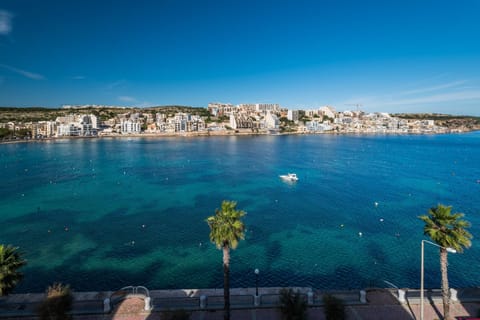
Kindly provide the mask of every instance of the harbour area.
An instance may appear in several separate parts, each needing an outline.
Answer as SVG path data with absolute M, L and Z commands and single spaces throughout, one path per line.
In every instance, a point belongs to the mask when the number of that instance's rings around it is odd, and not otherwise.
M 208 108 L 176 107 L 132 108 L 108 106 L 65 106 L 59 109 L 35 108 L 0 108 L 0 142 L 42 140 L 56 138 L 87 137 L 139 137 L 201 136 L 286 134 L 433 134 L 467 132 L 480 129 L 480 121 L 477 117 L 457 116 L 438 114 L 392 114 L 381 112 L 365 112 L 358 109 L 338 111 L 333 106 L 326 106 L 305 110 L 297 110 L 285 108 L 277 104 L 242 104 L 236 105 L 220 103 L 209 103 Z
M 117 291 L 87 292 L 74 292 L 74 301 L 71 313 L 74 319 L 120 319 L 143 320 L 165 319 L 175 311 L 184 313 L 194 320 L 223 319 L 223 289 L 203 289 L 149 290 L 143 287 L 127 287 Z M 325 320 L 324 304 L 322 298 L 324 294 L 330 294 L 342 300 L 348 319 L 364 320 L 389 319 L 420 319 L 421 307 L 418 289 L 369 288 L 364 290 L 323 291 L 304 287 L 291 288 L 299 292 L 308 305 L 308 319 Z M 281 287 L 262 287 L 260 288 L 239 288 L 231 289 L 231 311 L 232 319 L 282 319 L 278 294 Z M 15 294 L 0 298 L 0 319 L 37 319 L 36 310 L 41 301 L 45 298 L 45 294 L 37 293 Z M 480 288 L 456 289 L 456 294 L 452 295 L 451 314 L 456 319 L 477 319 L 480 308 Z M 442 303 L 440 290 L 426 290 L 424 304 L 424 320 L 441 318 Z

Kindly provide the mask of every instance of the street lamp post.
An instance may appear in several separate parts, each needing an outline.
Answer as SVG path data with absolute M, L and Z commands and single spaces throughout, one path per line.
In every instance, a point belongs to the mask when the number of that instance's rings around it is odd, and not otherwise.
M 454 249 L 450 247 L 446 248 L 430 241 L 426 240 L 422 240 L 421 243 L 421 282 L 420 295 L 421 305 L 420 316 L 420 320 L 424 320 L 424 243 L 427 243 L 437 247 L 446 249 L 448 251 L 446 252 L 454 253 L 458 252 Z
M 256 276 L 256 295 L 258 298 L 258 286 L 259 272 L 260 272 L 259 269 L 255 269 L 254 272 Z

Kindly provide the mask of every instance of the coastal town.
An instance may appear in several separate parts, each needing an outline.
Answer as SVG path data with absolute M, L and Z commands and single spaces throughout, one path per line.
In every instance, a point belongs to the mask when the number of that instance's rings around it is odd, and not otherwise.
M 278 104 L 257 103 L 233 105 L 229 103 L 209 103 L 207 108 L 198 108 L 177 106 L 142 108 L 95 105 L 65 105 L 58 109 L 36 108 L 0 108 L 0 140 L 5 141 L 23 139 L 23 140 L 74 137 L 129 136 L 175 136 L 257 134 L 320 134 L 324 133 L 385 134 L 434 134 L 471 131 L 480 129 L 480 121 L 473 117 L 466 119 L 459 119 L 455 117 L 435 114 L 423 115 L 402 114 L 398 115 L 378 112 L 368 113 L 360 110 L 357 104 L 355 110 L 337 111 L 333 106 L 325 106 L 304 110 L 285 109 Z

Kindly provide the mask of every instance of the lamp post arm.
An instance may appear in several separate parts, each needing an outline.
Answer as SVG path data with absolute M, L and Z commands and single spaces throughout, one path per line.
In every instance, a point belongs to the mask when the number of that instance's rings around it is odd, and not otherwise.
M 426 240 L 422 240 L 422 246 L 423 244 L 423 243 L 427 243 L 437 247 L 442 248 L 446 250 L 450 253 L 457 253 L 457 251 L 453 248 L 449 247 L 445 247 L 433 242 Z

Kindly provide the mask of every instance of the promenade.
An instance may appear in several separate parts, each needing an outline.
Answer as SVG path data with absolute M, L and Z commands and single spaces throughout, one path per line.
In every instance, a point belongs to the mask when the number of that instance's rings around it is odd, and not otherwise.
M 131 287 L 115 292 L 74 292 L 73 319 L 144 320 L 166 320 L 173 310 L 181 310 L 189 313 L 192 320 L 223 319 L 223 289 L 155 290 L 150 291 L 142 287 Z M 402 303 L 398 290 L 375 288 L 367 289 L 364 296 L 358 291 L 323 291 L 306 288 L 293 288 L 300 291 L 308 303 L 308 320 L 321 320 L 325 319 L 322 297 L 326 292 L 344 300 L 347 319 L 362 320 L 399 319 L 420 319 L 420 306 L 419 291 L 405 289 L 405 299 Z M 283 319 L 278 307 L 278 288 L 259 288 L 259 297 L 255 299 L 255 288 L 237 288 L 231 290 L 232 319 Z M 36 309 L 45 296 L 41 294 L 16 294 L 0 298 L 0 319 L 36 319 Z M 458 289 L 458 300 L 451 303 L 451 315 L 457 319 L 468 317 L 474 320 L 480 313 L 480 288 Z M 430 290 L 425 293 L 424 320 L 441 319 L 443 308 L 439 290 Z

